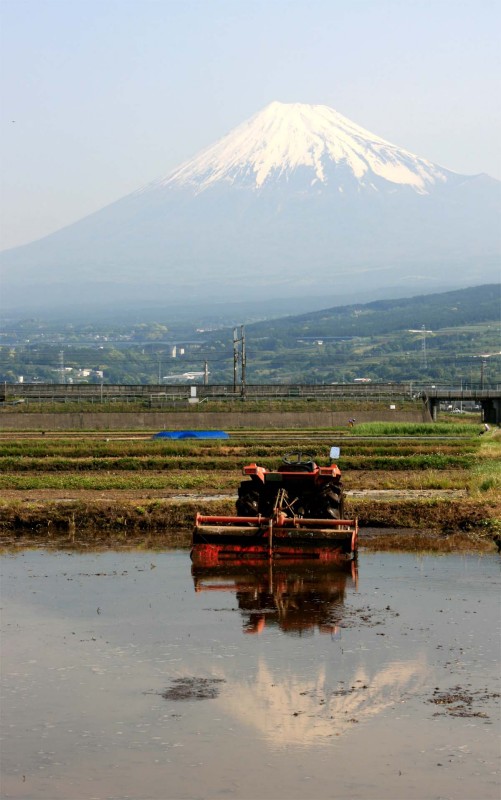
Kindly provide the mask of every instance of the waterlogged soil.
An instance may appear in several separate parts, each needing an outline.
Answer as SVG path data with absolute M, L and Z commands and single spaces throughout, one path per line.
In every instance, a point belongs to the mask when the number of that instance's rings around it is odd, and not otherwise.
M 217 568 L 192 567 L 187 551 L 120 551 L 90 552 L 26 550 L 7 552 L 2 561 L 2 798 L 22 800 L 161 800 L 215 798 L 285 800 L 345 798 L 402 800 L 493 800 L 499 797 L 498 749 L 500 688 L 498 663 L 499 591 L 499 556 L 360 553 L 358 567 L 298 564 L 232 564 Z
M 221 678 L 209 678 L 186 677 L 174 679 L 171 686 L 160 694 L 164 699 L 178 701 L 192 700 L 215 699 L 219 693 L 219 688 L 218 684 L 225 683 L 225 680 Z

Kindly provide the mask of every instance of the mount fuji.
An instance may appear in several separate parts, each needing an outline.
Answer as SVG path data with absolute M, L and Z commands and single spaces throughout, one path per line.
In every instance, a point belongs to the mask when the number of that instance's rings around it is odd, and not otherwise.
M 408 152 L 367 131 L 325 105 L 272 103 L 171 173 L 83 219 L 44 238 L 0 254 L 4 307 L 34 309 L 76 304 L 121 306 L 153 302 L 167 307 L 182 303 L 257 301 L 321 295 L 329 306 L 359 290 L 381 294 L 387 288 L 403 294 L 498 281 L 500 258 L 501 183 L 485 175 L 463 176 Z

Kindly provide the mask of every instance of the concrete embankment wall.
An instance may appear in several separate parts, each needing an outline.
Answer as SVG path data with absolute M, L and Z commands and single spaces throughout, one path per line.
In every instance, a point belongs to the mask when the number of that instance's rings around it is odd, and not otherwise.
M 429 421 L 429 415 L 418 407 L 412 410 L 401 411 L 382 408 L 376 412 L 358 412 L 355 405 L 352 413 L 342 412 L 198 412 L 151 412 L 95 413 L 91 412 L 73 413 L 5 413 L 0 415 L 0 430 L 9 431 L 40 431 L 101 430 L 105 431 L 120 430 L 147 430 L 220 429 L 224 430 L 247 429 L 292 429 L 325 428 L 346 425 L 349 417 L 354 416 L 357 422 L 385 421 L 390 422 L 416 422 Z

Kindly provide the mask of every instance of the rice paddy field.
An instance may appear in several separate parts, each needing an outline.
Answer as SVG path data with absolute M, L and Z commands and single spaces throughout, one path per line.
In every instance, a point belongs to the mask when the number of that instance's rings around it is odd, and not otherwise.
M 477 419 L 464 423 L 366 423 L 349 430 L 231 431 L 229 440 L 158 440 L 143 432 L 51 434 L 4 433 L 0 437 L 0 535 L 4 544 L 19 542 L 71 544 L 133 542 L 163 542 L 167 533 L 171 544 L 188 544 L 195 512 L 232 514 L 243 465 L 254 461 L 268 468 L 278 468 L 285 453 L 300 451 L 310 454 L 318 463 L 327 464 L 330 446 L 339 444 L 348 515 L 359 517 L 363 544 L 374 547 L 423 546 L 424 537 L 430 548 L 448 550 L 460 547 L 492 550 L 501 535 L 501 430 L 484 432 Z M 412 529 L 413 536 L 401 534 Z

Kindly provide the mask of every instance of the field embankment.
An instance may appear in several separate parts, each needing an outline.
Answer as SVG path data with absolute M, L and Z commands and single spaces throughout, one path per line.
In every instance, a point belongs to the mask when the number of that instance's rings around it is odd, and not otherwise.
M 276 403 L 266 410 L 241 410 L 241 406 L 229 405 L 222 411 L 146 411 L 142 409 L 110 412 L 98 407 L 92 411 L 66 411 L 58 413 L 7 410 L 2 412 L 1 418 L 2 428 L 7 431 L 138 431 L 197 429 L 267 430 L 331 428 L 346 425 L 347 419 L 354 414 L 354 404 L 345 402 L 321 409 L 296 410 L 278 409 Z M 423 422 L 429 418 L 424 406 L 420 403 L 397 403 L 395 409 L 390 409 L 388 403 L 356 405 L 356 421 L 367 422 L 378 420 L 393 422 Z

